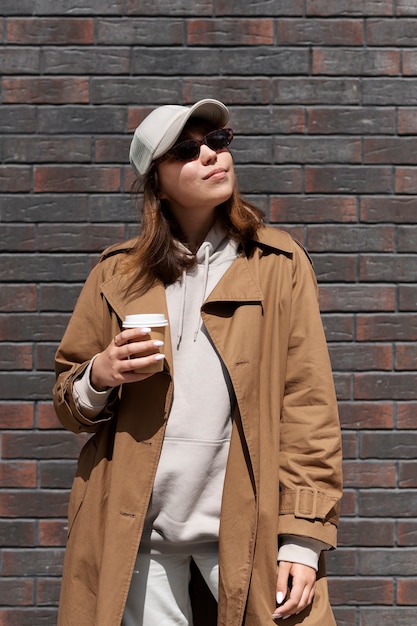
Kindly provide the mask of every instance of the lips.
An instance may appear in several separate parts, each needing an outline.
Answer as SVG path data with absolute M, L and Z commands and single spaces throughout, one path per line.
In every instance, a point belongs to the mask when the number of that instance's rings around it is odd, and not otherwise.
M 210 179 L 211 178 L 215 176 L 220 176 L 226 174 L 226 169 L 224 168 L 216 168 L 207 174 L 204 178 L 204 180 Z

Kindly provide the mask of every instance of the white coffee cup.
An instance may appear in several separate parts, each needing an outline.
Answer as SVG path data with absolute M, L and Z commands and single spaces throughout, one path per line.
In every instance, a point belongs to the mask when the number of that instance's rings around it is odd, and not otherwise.
M 123 329 L 140 328 L 151 328 L 150 336 L 153 341 L 157 340 L 165 343 L 165 339 L 166 329 L 168 325 L 168 320 L 166 319 L 164 314 L 138 314 L 126 315 L 123 324 Z M 164 362 L 162 359 L 136 371 L 138 373 L 154 373 L 162 371 Z

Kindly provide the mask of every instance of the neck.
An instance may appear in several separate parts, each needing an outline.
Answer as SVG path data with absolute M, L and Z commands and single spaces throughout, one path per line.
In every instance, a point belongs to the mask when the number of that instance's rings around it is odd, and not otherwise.
M 216 218 L 214 214 L 211 214 L 210 216 L 203 219 L 199 216 L 192 216 L 194 217 L 187 216 L 187 219 L 181 219 L 181 216 L 175 215 L 177 221 L 191 252 L 195 253 L 203 242 L 207 234 L 214 224 Z

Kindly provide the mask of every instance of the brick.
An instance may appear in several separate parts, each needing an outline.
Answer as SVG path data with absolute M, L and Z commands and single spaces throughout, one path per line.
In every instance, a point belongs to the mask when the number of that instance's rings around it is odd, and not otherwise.
M 320 298 L 320 307 L 323 312 L 338 311 L 342 312 L 353 311 L 361 311 L 365 312 L 376 311 L 395 311 L 397 302 L 396 298 L 397 294 L 395 286 L 365 285 L 356 285 L 344 284 L 340 286 L 332 284 L 330 285 L 321 285 L 319 290 Z
M 323 316 L 323 322 L 327 339 L 328 342 L 337 341 L 348 341 L 352 339 L 354 331 L 353 328 L 353 319 L 347 316 L 333 315 L 328 317 Z
M 0 610 L 0 623 L 2 623 L 6 626 L 33 626 L 35 623 L 38 626 L 55 626 L 57 622 L 57 610 L 52 608 L 12 609 L 5 608 Z
M 379 196 L 365 197 L 360 198 L 360 222 L 377 223 L 387 222 L 394 223 L 412 223 L 416 221 L 415 206 L 415 202 L 414 198 L 397 196 L 390 197 Z
M 35 360 L 36 366 L 38 371 L 54 371 L 54 358 L 56 351 L 58 347 L 58 342 L 53 343 L 46 343 L 44 344 L 38 343 L 35 348 Z
M 355 199 L 347 196 L 345 197 L 335 196 L 331 197 L 325 196 L 321 197 L 301 196 L 291 196 L 270 197 L 270 211 L 269 215 L 271 223 L 282 223 L 294 222 L 319 223 L 323 222 L 328 223 L 337 222 L 344 223 L 355 222 L 357 218 L 357 204 Z
M 294 137 L 284 138 L 280 137 L 275 139 L 274 146 L 274 161 L 278 163 L 325 163 L 329 161 L 336 163 L 361 163 L 361 145 L 359 140 L 347 138 L 345 139 L 336 138 L 308 137 Z
M 10 16 L 11 15 L 32 15 L 33 11 L 33 4 L 32 0 L 20 0 L 19 4 L 12 0 L 3 0 L 0 6 L 0 15 Z
M 39 291 L 39 304 L 40 310 L 46 312 L 57 311 L 71 313 L 73 310 L 81 289 L 81 285 L 70 285 L 66 286 L 59 284 L 47 285 L 41 285 Z
M 19 166 L 7 166 L 0 165 L 0 192 L 12 193 L 21 192 L 29 192 L 31 188 L 31 172 L 29 167 Z
M 124 240 L 124 227 L 112 225 L 91 225 L 87 228 L 83 225 L 67 225 L 64 232 L 61 225 L 51 225 L 47 224 L 38 226 L 38 244 L 39 250 L 44 252 L 49 251 L 73 252 L 78 251 L 101 251 L 116 242 Z
M 342 80 L 335 78 L 318 77 L 304 78 L 303 77 L 295 79 L 293 78 L 280 78 L 272 79 L 273 99 L 274 103 L 293 104 L 298 104 L 302 103 L 306 105 L 331 104 L 336 105 L 359 104 L 359 83 L 357 79 L 349 78 Z
M 363 134 L 367 135 L 380 134 L 391 135 L 395 133 L 396 123 L 395 108 L 386 107 L 388 108 L 364 107 L 359 106 L 353 107 L 325 107 L 316 107 L 308 109 L 308 118 L 309 122 L 308 127 L 309 132 L 313 134 L 353 134 L 351 135 Z
M 395 174 L 395 189 L 397 193 L 404 194 L 417 194 L 417 167 L 397 167 Z
M 53 341 L 62 338 L 60 334 L 65 329 L 68 322 L 68 315 L 62 314 L 47 314 L 39 315 L 28 313 L 18 313 L 12 316 L 5 314 L 0 315 L 0 341 L 9 341 L 11 336 L 15 341 Z
M 345 490 L 344 493 L 341 504 L 341 514 L 344 516 L 351 516 L 356 514 L 356 495 L 354 491 Z M 344 567 L 343 565 L 337 569 L 339 574 L 344 574 Z M 351 568 L 350 563 L 346 563 L 345 569 L 349 571 Z M 336 558 L 341 561 L 342 553 L 338 553 Z
M 95 139 L 95 163 L 127 163 L 129 156 L 129 152 L 131 140 L 131 136 L 125 137 L 104 137 Z
M 359 430 L 362 429 L 392 429 L 394 426 L 394 409 L 392 403 L 388 402 L 339 402 L 338 406 L 339 410 L 340 420 L 342 428 Z
M 61 583 L 60 579 L 52 578 L 45 578 L 37 581 L 37 601 L 39 606 L 58 606 L 60 593 Z
M 29 518 L 46 517 L 44 518 L 65 517 L 67 513 L 68 492 L 62 490 L 58 491 L 23 490 L 7 491 L 3 490 L 0 494 L 0 515 L 5 518 L 10 517 L 14 518 L 24 516 Z M 8 571 L 3 562 L 3 573 L 7 575 L 19 574 L 24 570 L 12 570 Z M 2 555 L 5 556 L 4 550 Z
M 398 423 L 397 425 L 399 429 L 413 429 L 415 426 L 415 422 L 417 411 L 417 402 L 410 402 L 398 403 L 398 417 L 397 419 Z
M 49 488 L 54 489 L 70 489 L 73 481 L 76 469 L 76 461 L 71 461 L 63 462 L 61 458 L 59 461 L 42 461 L 40 464 L 40 487 L 47 489 Z
M 46 373 L 38 373 L 30 371 L 31 372 L 6 373 L 0 372 L 0 400 L 39 400 L 49 398 L 53 384 L 53 379 L 52 374 Z
M 35 247 L 35 230 L 33 225 L 11 225 L 8 224 L 4 225 L 0 225 L 0 251 L 33 251 Z
M 112 0 L 100 0 L 99 6 L 89 0 L 37 0 L 36 9 L 36 15 L 60 15 L 68 13 L 72 15 L 95 15 L 98 11 L 100 15 L 122 15 L 123 11 L 119 3 Z
M 391 371 L 393 363 L 392 348 L 390 345 L 374 345 L 370 344 L 366 345 L 362 344 L 338 344 L 329 346 L 330 355 L 334 371 L 363 371 L 372 370 Z
M 237 67 L 233 68 L 229 54 L 225 59 L 221 53 L 221 49 L 213 48 L 181 48 L 171 47 L 168 54 L 165 47 L 159 48 L 133 48 L 132 53 L 132 59 L 131 63 L 132 73 L 136 75 L 155 75 L 172 76 L 180 73 L 186 75 L 218 75 L 219 72 L 236 74 Z M 239 50 L 241 55 L 240 59 L 239 74 L 245 74 L 254 56 L 251 50 L 240 49 Z M 236 54 L 233 49 L 229 52 L 234 59 Z M 268 56 L 273 57 L 273 48 Z M 284 67 L 284 61 L 282 57 L 282 64 Z M 268 58 L 267 52 L 264 57 Z
M 332 602 L 337 605 L 340 604 L 344 605 L 349 604 L 362 605 L 373 605 L 375 597 L 379 597 L 379 604 L 383 605 L 386 604 L 391 605 L 394 599 L 394 588 L 393 581 L 371 578 L 362 577 L 356 580 L 350 578 L 333 580 L 332 585 Z
M 357 321 L 357 335 L 358 341 L 415 341 L 417 334 L 417 314 L 410 314 L 400 313 L 393 316 L 388 314 L 362 315 L 358 316 Z
M 41 546 L 64 546 L 66 543 L 68 528 L 66 520 L 39 520 L 39 538 Z
M 399 479 L 398 484 L 400 488 L 408 489 L 417 487 L 417 477 L 416 475 L 417 463 L 413 461 L 408 461 L 399 463 Z
M 370 254 L 361 256 L 360 261 L 360 280 L 365 282 L 369 281 L 390 282 L 415 282 L 415 256 L 409 255 L 398 256 L 381 254 L 377 255 Z
M 9 255 L 4 254 L 0 267 L 0 279 L 12 281 L 33 281 L 52 282 L 61 281 L 65 282 L 84 281 L 89 271 L 89 257 L 87 256 L 73 254 L 69 255 L 62 255 L 58 264 L 56 258 L 51 254 L 37 255 L 35 263 L 31 254 Z M 0 327 L 4 318 L 0 317 Z
M 13 519 L 15 520 L 0 520 L 0 534 L 2 542 L 2 548 L 11 547 L 27 547 L 36 545 L 37 537 L 36 521 L 19 520 Z
M 403 75 L 408 76 L 415 76 L 417 73 L 417 55 L 415 50 L 403 50 Z
M 303 16 L 303 4 L 301 0 L 281 0 L 278 4 L 273 0 L 267 0 L 261 3 L 256 0 L 248 0 L 244 3 L 238 4 L 233 0 L 216 0 L 216 16 L 227 15 L 272 15 L 281 16 L 285 15 L 298 16 Z M 133 4 L 134 0 L 127 0 Z
M 16 487 L 20 487 L 33 488 L 37 486 L 37 481 L 36 462 L 14 462 L 10 463 L 0 462 L 0 488 L 9 487 L 13 488 Z
M 193 16 L 198 15 L 211 15 L 212 11 L 212 4 L 211 0 L 196 0 L 192 6 L 184 0 L 160 0 L 156 3 L 152 0 L 142 0 L 139 4 L 134 0 L 126 0 L 126 15 L 162 15 L 166 14 L 175 15 L 189 15 Z
M 389 518 L 393 517 L 397 518 L 408 517 L 416 517 L 416 501 L 413 490 L 403 490 L 399 492 L 395 492 L 379 489 L 381 490 L 364 490 L 360 492 L 359 507 L 359 514 L 363 517 L 381 517 Z M 407 570 L 407 565 L 413 562 L 408 559 L 414 555 L 408 554 L 406 560 L 404 552 L 400 560 L 404 563 L 404 571 L 399 571 L 383 568 L 378 571 L 384 571 L 385 576 L 394 573 L 400 575 L 414 574 L 414 569 Z M 367 573 L 365 570 L 360 573 Z
M 411 138 L 378 138 L 369 138 L 364 140 L 364 163 L 381 163 L 392 164 L 413 163 L 416 161 L 411 157 L 415 148 L 415 139 Z
M 249 192 L 254 193 L 259 192 L 282 193 L 301 192 L 301 171 L 300 167 L 294 166 L 272 167 L 274 166 L 255 166 L 237 166 L 236 169 L 240 189 L 242 193 Z
M 355 255 L 351 255 L 319 254 L 312 253 L 311 256 L 317 277 L 319 282 L 339 282 L 344 281 L 351 282 L 355 281 L 356 275 L 356 260 Z
M 249 129 L 252 133 L 269 135 L 278 133 L 283 134 L 296 134 L 305 132 L 305 116 L 303 108 L 299 106 L 290 106 L 252 107 L 249 102 L 243 107 L 230 107 L 232 125 L 236 133 L 247 134 Z
M 49 429 L 47 430 L 56 429 L 62 429 L 55 412 L 52 402 L 38 402 L 38 408 L 37 425 L 39 429 Z
M 32 403 L 28 402 L 0 402 L 0 430 L 11 429 L 29 429 L 33 427 L 34 423 L 34 408 Z
M 54 45 L 71 44 L 75 45 L 80 44 L 84 45 L 93 43 L 94 31 L 94 23 L 92 19 L 88 18 L 74 18 L 66 17 L 65 19 L 59 18 L 10 18 L 7 22 L 7 40 L 9 44 L 30 45 Z
M 399 304 L 398 306 L 399 310 L 404 312 L 409 311 L 417 311 L 417 287 L 414 285 L 399 285 Z
M 94 104 L 100 105 L 113 103 L 118 104 L 122 104 L 128 101 L 136 101 L 139 96 L 142 101 L 149 103 L 157 101 L 162 97 L 165 99 L 165 103 L 180 101 L 180 85 L 176 79 L 164 78 L 123 77 L 119 78 L 91 78 L 91 98 Z
M 398 115 L 398 131 L 399 135 L 410 134 L 417 134 L 417 108 L 399 108 Z
M 40 196 L 17 195 L 3 194 L 4 203 L 0 204 L 0 214 L 2 222 L 28 222 L 32 223 L 39 222 L 73 222 L 74 220 L 80 222 L 87 222 L 87 195 L 78 195 L 76 205 L 74 207 L 74 197 L 70 195 L 59 194 L 55 195 L 44 194 Z
M 68 166 L 36 166 L 34 169 L 34 187 L 35 193 L 54 192 L 73 192 L 77 193 L 84 192 L 117 192 L 120 188 L 120 169 L 116 167 L 104 166 L 98 167 Z
M 10 137 L 5 139 L 3 147 L 5 159 L 10 162 L 25 163 L 43 163 L 47 162 L 51 163 L 64 162 L 91 162 L 92 154 L 92 143 L 90 137 L 61 137 L 57 138 L 38 136 Z
M 27 47 L 23 48 L 17 47 L 6 48 L 0 49 L 0 62 L 2 69 L 2 74 L 38 74 L 40 71 L 40 53 L 39 49 Z
M 395 623 L 396 626 L 409 626 L 417 621 L 417 610 L 413 609 L 403 609 L 396 607 L 381 609 L 376 607 L 371 609 L 367 608 L 360 609 L 361 626 L 379 626 L 382 624 L 386 624 Z
M 319 225 L 307 227 L 307 247 L 310 252 L 349 252 L 358 251 L 377 252 L 375 251 L 388 252 L 394 250 L 395 232 L 393 227 L 389 226 L 357 226 L 351 225 L 347 228 L 341 229 L 339 225 L 328 225 L 323 226 Z
M 39 118 L 38 123 L 40 133 L 49 134 L 77 134 L 116 133 L 123 132 L 125 128 L 126 112 L 124 107 L 108 106 L 93 107 L 69 105 L 64 107 L 47 106 L 40 108 L 38 114 Z
M 397 593 L 397 600 L 400 605 L 414 605 L 416 596 L 417 586 L 417 579 L 405 580 L 398 580 Z
M 0 132 L 3 134 L 25 132 L 29 133 L 35 131 L 36 125 L 36 112 L 32 106 L 18 105 L 8 105 L 2 104 L 2 114 L 0 117 Z
M 404 16 L 417 15 L 417 7 L 414 3 L 409 0 L 396 0 L 396 16 Z
M 395 370 L 413 370 L 417 369 L 417 347 L 414 343 L 410 344 L 398 344 L 397 342 L 396 349 Z
M 417 546 L 417 525 L 416 521 L 410 521 L 398 520 L 398 546 Z
M 74 103 L 82 103 L 87 104 L 90 98 L 88 81 L 84 78 L 43 78 L 26 77 L 22 78 L 3 78 L 2 83 L 3 101 L 9 104 L 30 102 L 34 104 L 53 103 L 59 104 Z
M 208 45 L 212 46 L 221 45 L 225 46 L 240 45 L 271 45 L 274 40 L 274 24 L 272 19 L 246 19 L 242 18 L 232 19 L 225 18 L 221 20 L 209 19 L 191 19 L 187 24 L 187 43 L 190 45 Z
M 416 438 L 416 432 L 395 431 L 393 432 L 387 432 L 371 433 L 365 432 L 361 434 L 361 448 L 360 450 L 362 458 L 386 459 L 414 459 L 415 452 Z
M 73 459 L 78 458 L 78 455 L 84 442 L 82 438 L 75 437 L 72 433 L 67 432 L 63 433 L 59 431 L 43 432 L 12 432 L 3 434 L 3 459 L 35 459 L 39 460 L 44 459 Z
M 44 548 L 40 550 L 25 550 L 23 549 L 14 551 L 8 550 L 3 550 L 3 571 L 6 576 L 18 576 L 23 570 L 26 576 L 43 576 L 47 575 L 52 576 L 59 576 L 62 572 L 63 550 L 55 548 Z
M 331 48 L 316 48 L 312 50 L 312 66 L 314 75 L 332 75 L 337 76 L 341 75 L 358 76 L 397 76 L 400 72 L 400 63 L 401 59 L 399 50 L 369 49 L 359 50 L 356 48 L 347 49 Z
M 8 579 L 4 579 L 0 581 L 0 605 L 9 605 L 12 603 L 17 606 L 31 605 L 33 603 L 34 585 L 34 581 L 30 580 Z
M 413 19 L 369 19 L 366 23 L 366 37 L 368 46 L 380 46 L 382 41 L 387 46 L 395 46 L 400 47 L 411 46 L 415 46 L 417 42 L 417 36 L 416 32 L 417 20 Z
M 36 311 L 37 304 L 36 300 L 37 300 L 36 286 L 32 284 L 23 285 L 19 284 L 3 284 L 0 293 L 0 312 Z
M 360 46 L 363 42 L 363 32 L 361 24 L 358 20 L 348 19 L 313 19 L 287 19 L 277 20 L 277 35 L 279 45 L 321 45 L 325 40 L 327 45 Z
M 346 549 L 341 549 L 336 551 L 326 552 L 327 571 L 332 575 L 343 576 L 350 576 L 355 574 L 356 568 L 356 561 L 357 559 L 354 550 Z
M 360 399 L 369 400 L 373 399 L 378 400 L 412 400 L 415 396 L 415 390 L 417 383 L 417 374 L 377 373 L 362 373 L 360 374 L 354 374 L 354 388 L 355 398 Z M 405 451 L 401 450 L 402 454 Z
M 222 55 L 218 64 L 213 64 L 211 73 L 215 73 L 221 70 L 223 74 L 234 75 L 262 75 L 281 76 L 286 75 L 299 74 L 303 75 L 309 73 L 309 53 L 307 49 L 293 48 L 289 49 L 270 46 L 261 47 L 253 46 L 247 49 L 243 48 L 230 48 L 226 55 Z M 207 50 L 202 50 L 203 54 L 207 57 Z M 198 52 L 201 50 L 191 50 L 192 53 Z M 204 73 L 208 73 L 206 68 Z M 187 56 L 190 57 L 190 51 Z
M 97 35 L 97 44 L 116 46 L 137 45 L 139 41 L 142 46 L 151 45 L 149 46 L 162 45 L 167 46 L 184 45 L 184 24 L 182 19 L 169 18 L 161 18 L 157 19 L 145 18 L 141 19 L 132 17 L 125 19 L 102 19 L 98 18 L 96 21 Z
M 338 531 L 338 546 L 350 546 L 352 545 L 360 547 L 364 546 L 387 547 L 393 547 L 395 539 L 395 524 L 392 520 L 384 522 L 380 520 L 376 521 L 368 520 L 358 520 L 342 519 Z
M 113 46 L 110 48 L 100 46 L 93 48 L 49 48 L 44 50 L 43 55 L 43 74 L 63 74 L 70 75 L 74 74 L 111 75 L 116 75 L 129 74 L 130 68 L 130 49 L 127 47 L 117 47 Z
M 379 462 L 353 460 L 344 462 L 343 470 L 344 482 L 345 487 L 356 488 L 367 488 L 371 487 L 392 488 L 396 487 L 396 462 L 381 461 Z
M 373 15 L 384 16 L 391 16 L 393 11 L 391 0 L 333 0 L 330 4 L 324 0 L 307 0 L 306 5 L 306 14 L 309 16 L 331 16 L 335 15 L 346 16 L 369 16 Z
M 243 87 L 241 78 L 201 78 L 198 80 L 185 78 L 183 81 L 183 99 L 185 104 L 190 104 L 201 99 L 206 97 L 208 93 L 221 93 L 224 101 L 231 105 L 236 103 L 243 104 L 266 104 L 270 98 L 270 81 L 266 78 L 248 78 L 245 82 L 245 90 Z
M 387 575 L 409 576 L 416 574 L 416 563 L 415 559 L 417 551 L 413 549 L 403 549 L 402 550 L 394 549 L 383 549 L 379 550 L 367 549 L 362 550 L 359 556 L 359 573 L 366 576 L 369 575 L 378 576 L 383 572 Z
M 306 177 L 306 192 L 309 193 L 369 194 L 382 193 L 392 193 L 391 167 L 376 166 L 372 167 L 368 166 L 326 166 L 321 167 L 309 166 L 305 167 Z
M 398 106 L 407 105 L 414 105 L 416 101 L 417 91 L 416 80 L 404 78 L 401 81 L 401 90 L 397 78 L 377 78 L 363 78 L 362 83 L 362 101 L 364 105 L 376 105 L 380 106 L 397 104 Z
M 23 370 L 31 370 L 33 366 L 33 360 L 32 355 L 33 349 L 31 344 L 22 344 L 22 345 L 10 343 L 2 343 L 0 346 L 0 370 L 14 370 L 18 369 Z

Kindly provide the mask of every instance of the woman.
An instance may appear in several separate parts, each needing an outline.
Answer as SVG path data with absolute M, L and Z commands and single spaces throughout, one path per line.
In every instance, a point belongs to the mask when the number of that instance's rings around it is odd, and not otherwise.
M 168 105 L 157 108 L 135 130 L 129 158 L 143 184 L 142 232 L 137 239 L 108 250 L 86 282 L 56 356 L 55 408 L 63 425 L 72 431 L 94 433 L 82 451 L 70 499 L 69 530 L 58 622 L 60 626 L 141 626 L 216 623 L 223 626 L 259 626 L 288 619 L 287 624 L 335 625 L 328 599 L 321 552 L 335 546 L 341 483 L 340 433 L 331 371 L 317 301 L 317 286 L 309 258 L 288 234 L 265 226 L 260 211 L 239 197 L 229 145 L 234 134 L 227 126 L 228 110 L 222 103 L 207 98 L 190 107 Z M 122 329 L 125 314 L 164 313 L 170 322 L 164 347 L 150 339 L 150 328 Z M 189 586 L 191 566 L 203 577 L 206 591 L 218 601 L 218 616 L 208 617 L 206 599 L 196 605 L 206 617 L 192 616 Z M 142 368 L 164 359 L 163 371 L 153 375 L 141 373 Z

